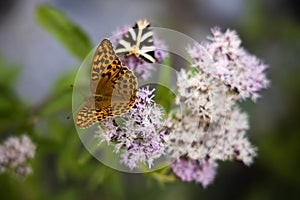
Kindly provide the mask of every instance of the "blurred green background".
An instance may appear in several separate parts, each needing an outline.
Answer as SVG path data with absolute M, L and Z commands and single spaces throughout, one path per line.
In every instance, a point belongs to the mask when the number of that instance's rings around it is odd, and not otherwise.
M 271 199 L 300 199 L 300 111 L 299 107 L 300 97 L 300 6 L 296 0 L 278 0 L 252 1 L 230 0 L 225 2 L 221 0 L 201 1 L 194 0 L 138 1 L 121 1 L 39 0 L 12 0 L 0 2 L 0 126 L 1 142 L 10 135 L 28 134 L 37 146 L 36 156 L 32 163 L 34 173 L 22 181 L 6 173 L 0 175 L 0 199 L 148 199 L 178 200 L 185 199 L 244 199 L 248 200 Z M 271 67 L 266 71 L 272 84 L 269 89 L 262 92 L 262 98 L 255 104 L 249 101 L 242 103 L 242 108 L 250 114 L 250 125 L 249 138 L 258 148 L 258 156 L 252 166 L 247 167 L 240 163 L 220 162 L 217 176 L 213 184 L 206 189 L 194 183 L 172 182 L 158 174 L 129 174 L 118 172 L 103 165 L 91 157 L 82 145 L 76 132 L 72 119 L 66 119 L 71 111 L 72 84 L 77 70 L 83 58 L 102 38 L 107 37 L 117 28 L 125 24 L 133 24 L 138 18 L 149 18 L 154 26 L 165 27 L 180 31 L 197 40 L 212 27 L 216 25 L 237 30 L 246 48 L 252 53 L 263 59 Z

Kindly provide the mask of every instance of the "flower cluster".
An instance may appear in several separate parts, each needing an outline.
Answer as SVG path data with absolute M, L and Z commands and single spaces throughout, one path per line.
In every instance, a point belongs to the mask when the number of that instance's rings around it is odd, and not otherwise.
M 150 76 L 151 78 L 151 74 L 155 69 L 153 63 L 149 63 L 144 60 L 144 59 L 136 57 L 135 55 L 131 55 L 127 56 L 123 54 L 120 58 L 123 64 L 129 68 L 129 69 L 134 71 L 137 76 L 143 78 L 141 79 L 147 80 Z M 155 48 L 154 52 L 154 56 L 156 60 L 156 62 L 160 63 L 166 58 L 168 54 L 165 50 L 167 49 L 165 42 L 159 39 L 158 39 L 156 35 L 153 35 L 153 44 Z M 119 43 L 119 41 L 123 38 L 124 34 L 128 33 L 129 29 L 132 28 L 128 25 L 126 25 L 115 31 L 113 33 L 114 37 L 112 41 L 115 46 Z
M 208 161 L 212 163 L 216 162 L 218 160 L 229 160 L 233 159 L 241 161 L 247 165 L 251 164 L 256 153 L 256 149 L 251 145 L 246 136 L 246 132 L 249 128 L 247 115 L 239 110 L 238 107 L 234 107 L 232 111 L 228 112 L 224 119 L 220 120 L 216 123 L 205 124 L 198 120 L 195 120 L 198 116 L 191 113 L 187 108 L 182 110 L 181 112 L 177 112 L 175 116 L 173 114 L 171 121 L 167 124 L 171 124 L 172 131 L 169 137 L 169 143 L 167 147 L 169 155 L 174 158 L 180 158 L 184 155 L 193 160 L 201 161 Z
M 105 141 L 109 144 L 113 142 L 115 145 L 115 152 L 121 152 L 121 162 L 131 169 L 136 168 L 139 163 L 147 164 L 151 168 L 154 160 L 164 154 L 165 152 L 166 135 L 164 129 L 165 124 L 163 119 L 164 113 L 160 107 L 156 105 L 153 99 L 154 95 L 154 89 L 149 91 L 149 88 L 143 88 L 138 91 L 135 106 L 127 113 L 122 116 L 122 122 L 118 124 L 116 119 L 108 119 L 103 122 L 103 128 L 101 128 L 98 135 L 101 139 L 101 142 Z
M 241 162 L 248 166 L 252 163 L 256 153 L 256 148 L 249 141 L 247 134 L 249 127 L 247 114 L 241 111 L 237 102 L 249 98 L 254 101 L 259 97 L 259 91 L 269 86 L 269 82 L 264 72 L 267 67 L 261 60 L 247 52 L 241 45 L 241 41 L 234 30 L 229 30 L 222 34 L 219 28 L 213 28 L 211 36 L 207 42 L 187 47 L 187 51 L 192 58 L 193 63 L 189 71 L 183 69 L 177 73 L 177 86 L 178 92 L 175 101 L 177 107 L 172 109 L 165 121 L 161 108 L 153 101 L 154 91 L 147 88 L 139 89 L 135 106 L 127 113 L 122 115 L 122 118 L 112 118 L 104 120 L 100 129 L 98 136 L 109 144 L 113 143 L 115 147 L 115 152 L 120 153 L 122 163 L 132 169 L 138 167 L 139 163 L 147 164 L 149 168 L 153 166 L 154 160 L 159 158 L 163 155 L 175 161 L 170 166 L 174 174 L 183 181 L 189 182 L 194 181 L 206 187 L 213 182 L 219 161 L 233 160 Z M 123 63 L 143 79 L 148 79 L 152 70 L 152 66 L 147 68 L 145 60 L 132 56 L 121 57 Z M 154 36 L 155 57 L 159 62 L 165 58 L 166 54 L 160 50 L 165 49 L 164 44 Z M 117 44 L 129 30 L 131 26 L 125 26 L 118 31 L 119 35 L 115 39 L 114 43 Z
M 210 75 L 199 70 L 195 71 L 187 71 L 182 69 L 178 74 L 177 82 L 178 92 L 179 94 L 176 98 L 176 103 L 189 108 L 193 114 L 197 115 L 203 120 L 207 122 L 215 122 L 225 115 L 228 110 L 230 110 L 234 102 L 232 98 L 226 98 L 226 94 L 227 90 L 226 86 L 219 81 L 214 78 Z
M 23 177 L 31 173 L 32 171 L 31 167 L 26 163 L 35 156 L 35 146 L 27 135 L 23 135 L 20 137 L 11 137 L 5 140 L 3 144 L 1 145 L 0 146 L 0 173 L 1 173 L 12 170 L 16 175 Z
M 255 56 L 248 53 L 245 49 L 241 47 L 241 41 L 236 32 L 232 30 L 228 30 L 223 34 L 218 27 L 211 30 L 213 37 L 209 37 L 210 41 L 202 44 L 196 44 L 188 48 L 189 53 L 195 62 L 194 65 L 207 73 L 220 80 L 232 90 L 236 90 L 238 94 L 239 98 L 245 99 L 246 98 L 251 98 L 254 102 L 259 96 L 258 91 L 268 86 L 269 82 L 265 75 L 264 71 L 267 67 L 262 61 Z M 209 63 L 206 61 L 210 59 Z
M 168 155 L 177 161 L 170 166 L 174 173 L 184 181 L 195 181 L 201 183 L 205 187 L 213 181 L 217 165 L 217 161 L 234 160 L 240 161 L 249 166 L 256 155 L 256 148 L 252 146 L 247 137 L 246 132 L 249 128 L 248 121 L 248 117 L 246 113 L 241 112 L 236 102 L 240 99 L 250 98 L 255 101 L 258 96 L 257 92 L 262 89 L 267 87 L 269 82 L 263 72 L 266 66 L 254 56 L 246 52 L 240 45 L 240 40 L 234 31 L 227 30 L 223 35 L 218 28 L 212 30 L 213 36 L 210 43 L 198 44 L 188 48 L 188 52 L 191 56 L 194 62 L 192 70 L 188 71 L 182 70 L 178 75 L 178 96 L 175 102 L 181 106 L 181 110 L 175 110 L 170 114 L 167 125 L 171 130 L 168 142 L 167 149 Z

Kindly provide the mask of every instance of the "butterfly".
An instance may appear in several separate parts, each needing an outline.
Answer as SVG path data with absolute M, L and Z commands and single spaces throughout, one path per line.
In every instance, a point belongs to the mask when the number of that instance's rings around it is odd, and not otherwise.
M 108 39 L 104 39 L 97 48 L 92 61 L 90 80 L 91 95 L 86 98 L 86 103 L 76 115 L 76 125 L 80 128 L 86 128 L 99 121 L 115 116 L 121 115 L 128 112 L 134 105 L 137 97 L 136 95 L 138 88 L 138 84 L 136 76 L 125 65 L 124 67 L 115 52 L 111 42 Z
M 150 24 L 146 19 L 141 19 L 136 22 L 136 24 L 131 28 L 130 28 L 128 32 L 127 31 L 119 42 L 116 48 L 116 54 L 120 56 L 125 54 L 125 56 L 135 55 L 138 58 L 140 58 L 150 63 L 155 63 L 156 61 L 155 55 L 154 53 L 155 47 L 153 43 L 153 33 L 151 29 Z

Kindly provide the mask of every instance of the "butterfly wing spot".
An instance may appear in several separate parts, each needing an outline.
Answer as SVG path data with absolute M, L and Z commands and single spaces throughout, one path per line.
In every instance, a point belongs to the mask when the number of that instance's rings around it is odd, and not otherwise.
M 97 48 L 94 56 L 93 59 L 91 71 L 91 89 L 92 93 L 94 93 L 98 84 L 99 79 L 100 81 L 101 75 L 105 70 L 117 57 L 114 51 L 112 44 L 108 39 L 104 39 Z
M 97 121 L 96 112 L 95 110 L 88 106 L 85 106 L 77 113 L 76 118 L 76 125 L 80 128 L 86 128 L 92 125 Z
M 119 113 L 125 113 L 129 111 L 134 105 L 136 101 L 136 93 L 138 89 L 138 87 L 135 75 L 126 67 L 123 67 L 124 75 L 120 77 L 113 92 L 112 107 L 112 111 L 114 114 Z M 131 82 L 135 82 L 137 84 L 128 84 Z
M 76 125 L 80 128 L 87 128 L 91 126 L 98 121 L 101 121 L 109 117 L 110 116 L 112 116 L 110 109 L 110 108 L 107 107 L 102 109 L 96 109 L 92 108 L 88 105 L 86 105 L 77 113 L 76 118 Z

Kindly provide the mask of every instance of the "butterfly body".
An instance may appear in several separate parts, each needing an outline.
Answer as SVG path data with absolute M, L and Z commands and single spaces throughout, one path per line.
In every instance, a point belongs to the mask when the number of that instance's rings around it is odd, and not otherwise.
M 114 52 L 112 44 L 108 39 L 104 39 L 98 47 L 94 55 L 92 63 L 90 89 L 91 87 L 91 95 L 86 98 L 86 103 L 76 116 L 76 125 L 80 128 L 86 128 L 92 125 L 98 121 L 101 121 L 108 118 L 126 113 L 134 106 L 136 98 L 137 87 L 138 85 L 135 75 L 125 66 L 123 66 L 121 62 Z

